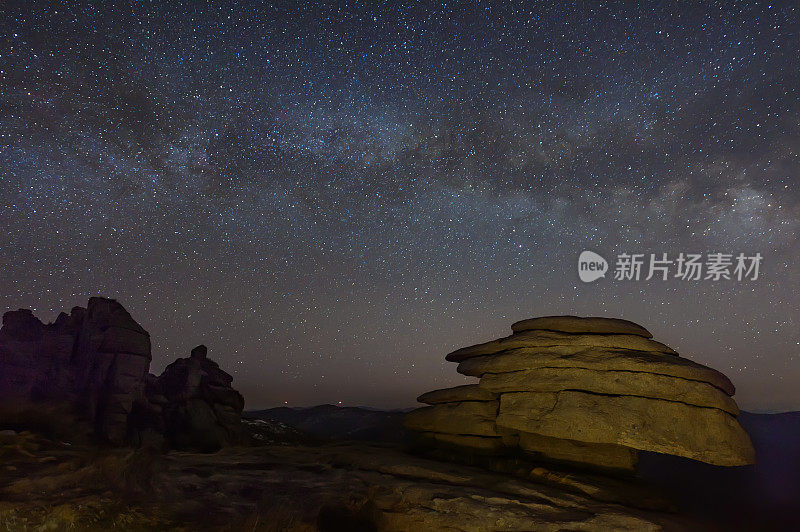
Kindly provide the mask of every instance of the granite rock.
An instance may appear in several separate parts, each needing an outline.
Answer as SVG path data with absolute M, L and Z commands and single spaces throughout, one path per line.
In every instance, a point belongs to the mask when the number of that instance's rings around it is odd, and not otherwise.
M 675 455 L 722 466 L 751 465 L 755 459 L 751 441 L 736 420 L 739 410 L 732 396 L 736 390 L 730 380 L 720 372 L 679 356 L 672 348 L 653 340 L 647 329 L 627 320 L 565 316 L 550 316 L 520 321 L 512 325 L 514 335 L 456 350 L 445 358 L 459 363 L 458 372 L 481 379 L 479 383 L 421 394 L 418 401 L 434 405 L 413 411 L 406 415 L 406 426 L 435 447 L 432 452 L 444 457 L 468 457 L 479 451 L 500 460 L 525 459 L 565 463 L 579 467 L 630 472 L 636 468 L 638 450 Z M 499 408 L 494 418 L 489 407 L 499 401 Z
M 501 428 L 590 443 L 619 445 L 635 449 L 681 456 L 716 465 L 727 466 L 738 466 L 755 463 L 754 451 L 748 436 L 732 415 L 717 409 L 697 407 L 669 401 L 629 396 L 607 396 L 574 391 L 564 391 L 555 393 L 521 392 L 502 394 L 496 424 Z
M 546 330 L 558 332 L 583 334 L 587 333 L 596 334 L 630 334 L 637 335 L 647 338 L 652 338 L 652 334 L 643 327 L 631 321 L 615 318 L 566 316 L 547 316 L 517 321 L 511 327 L 514 333 L 531 330 Z
M 497 399 L 497 395 L 486 389 L 482 388 L 477 384 L 468 384 L 450 388 L 435 390 L 423 394 L 417 398 L 417 402 L 429 404 L 449 403 L 465 401 L 493 401 Z
M 635 334 L 575 334 L 538 330 L 521 331 L 507 337 L 459 349 L 450 353 L 445 357 L 447 361 L 459 362 L 476 356 L 489 355 L 517 348 L 574 347 L 611 348 L 634 350 L 673 355 L 678 355 L 675 351 L 661 343 Z
M 564 390 L 576 390 L 609 395 L 628 395 L 673 401 L 693 405 L 720 409 L 735 416 L 739 415 L 739 409 L 734 400 L 719 388 L 705 382 L 654 373 L 628 371 L 598 370 L 579 368 L 546 367 L 502 373 L 487 373 L 482 376 L 479 387 L 495 394 L 509 392 L 529 391 L 544 392 L 558 392 Z

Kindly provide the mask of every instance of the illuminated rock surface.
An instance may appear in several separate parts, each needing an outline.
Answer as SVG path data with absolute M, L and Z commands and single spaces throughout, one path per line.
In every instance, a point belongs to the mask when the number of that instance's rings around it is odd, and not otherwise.
M 498 456 L 522 456 L 536 460 L 550 460 L 597 468 L 633 471 L 636 465 L 636 451 L 650 451 L 679 456 L 725 467 L 753 464 L 755 457 L 750 439 L 735 419 L 740 412 L 732 396 L 736 390 L 725 374 L 683 358 L 667 346 L 651 339 L 652 335 L 644 328 L 627 320 L 557 316 L 524 320 L 514 324 L 512 336 L 453 351 L 445 359 L 459 363 L 458 372 L 481 379 L 478 384 L 428 392 L 420 397 L 421 402 L 442 403 L 412 411 L 406 417 L 406 428 L 423 433 L 422 442 L 433 448 L 445 446 L 458 450 L 458 435 L 501 437 L 501 446 L 494 440 L 464 439 L 464 453 L 495 451 Z M 499 405 L 493 420 L 490 413 L 499 395 Z M 478 395 L 474 386 L 492 395 Z

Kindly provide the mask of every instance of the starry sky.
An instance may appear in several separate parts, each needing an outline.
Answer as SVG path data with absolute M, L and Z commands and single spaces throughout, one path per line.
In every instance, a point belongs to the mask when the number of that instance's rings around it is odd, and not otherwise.
M 152 335 L 154 372 L 200 343 L 230 373 L 250 408 L 327 403 L 391 408 L 412 406 L 419 392 L 467 382 L 443 356 L 456 348 L 510 334 L 511 322 L 538 315 L 569 314 L 621 317 L 638 322 L 685 356 L 723 371 L 736 383 L 739 406 L 754 411 L 800 410 L 800 72 L 798 60 L 800 9 L 793 2 L 753 3 L 502 3 L 316 3 L 212 2 L 3 3 L 0 25 L 0 309 L 32 308 L 46 322 L 94 294 L 117 298 Z M 586 248 L 613 260 L 619 253 L 761 253 L 764 257 L 757 280 L 614 280 L 612 275 L 589 284 L 578 280 L 577 256 Z

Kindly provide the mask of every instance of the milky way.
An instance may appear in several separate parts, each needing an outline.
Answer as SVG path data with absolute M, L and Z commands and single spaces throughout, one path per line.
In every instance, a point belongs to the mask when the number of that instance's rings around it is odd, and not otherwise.
M 0 40 L 0 199 L 0 309 L 33 308 L 44 321 L 96 294 L 117 298 L 152 335 L 155 372 L 203 341 L 253 407 L 331 403 L 410 407 L 419 392 L 465 381 L 443 357 L 449 350 L 509 333 L 512 320 L 547 314 L 605 315 L 632 319 L 687 357 L 722 370 L 736 383 L 738 404 L 749 410 L 800 409 L 800 118 L 798 52 L 800 11 L 791 4 L 690 7 L 684 2 L 618 6 L 513 8 L 500 2 L 429 8 L 414 4 L 307 6 L 245 2 L 143 2 L 132 7 L 97 2 L 58 7 L 4 2 Z M 765 257 L 758 280 L 601 280 L 586 285 L 577 278 L 577 256 L 586 248 L 612 259 L 619 253 L 760 253 Z

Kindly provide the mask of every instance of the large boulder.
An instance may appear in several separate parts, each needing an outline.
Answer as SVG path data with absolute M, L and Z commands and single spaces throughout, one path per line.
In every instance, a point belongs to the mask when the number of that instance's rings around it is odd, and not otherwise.
M 632 350 L 581 346 L 562 346 L 542 348 L 521 348 L 498 353 L 492 356 L 483 356 L 466 359 L 458 365 L 457 371 L 465 375 L 479 377 L 488 373 L 501 373 L 549 367 L 562 368 L 580 368 L 611 371 L 629 371 L 665 375 L 690 380 L 709 383 L 730 395 L 735 394 L 735 387 L 725 375 L 714 369 L 694 362 L 685 358 L 657 353 Z
M 127 433 L 127 420 L 134 401 L 143 393 L 143 380 L 148 371 L 151 358 L 149 336 L 116 300 L 95 297 L 90 299 L 86 308 L 74 307 L 69 315 L 61 313 L 54 323 L 45 325 L 27 309 L 4 314 L 0 340 L 0 394 L 3 399 L 4 411 L 0 415 L 7 420 L 14 418 L 13 410 L 23 412 L 52 410 L 62 417 L 68 404 L 76 424 L 87 424 L 96 437 L 114 444 L 124 443 Z M 53 419 L 49 424 L 60 425 L 60 420 Z M 86 432 L 84 427 L 75 430 Z
M 567 316 L 549 316 L 515 322 L 511 336 L 456 350 L 445 358 L 459 363 L 458 372 L 481 379 L 479 383 L 429 392 L 420 396 L 418 401 L 432 405 L 407 413 L 405 427 L 419 433 L 420 439 L 437 448 L 460 451 L 465 457 L 479 453 L 565 463 L 586 467 L 630 471 L 636 467 L 638 450 L 676 455 L 721 466 L 736 466 L 754 463 L 754 452 L 749 438 L 736 420 L 739 410 L 732 396 L 736 390 L 725 374 L 681 357 L 672 348 L 653 340 L 648 330 L 627 320 Z M 495 417 L 491 411 L 500 400 Z
M 89 301 L 77 339 L 72 363 L 78 399 L 84 413 L 94 420 L 98 436 L 114 444 L 125 444 L 128 431 L 128 419 L 134 403 L 144 393 L 144 380 L 148 372 L 151 359 L 151 347 L 149 335 L 116 300 L 94 297 Z

